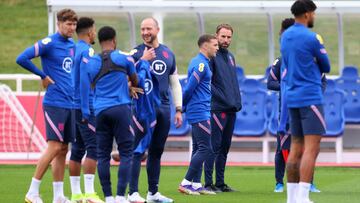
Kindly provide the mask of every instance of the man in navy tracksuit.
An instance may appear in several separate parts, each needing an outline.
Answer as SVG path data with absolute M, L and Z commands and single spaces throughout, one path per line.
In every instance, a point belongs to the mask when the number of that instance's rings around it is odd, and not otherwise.
M 214 58 L 211 59 L 210 64 L 213 73 L 211 89 L 211 124 L 212 132 L 211 141 L 214 154 L 207 159 L 205 163 L 205 187 L 210 190 L 218 192 L 230 192 L 234 190 L 225 183 L 224 178 L 225 168 L 227 157 L 231 143 L 236 116 L 236 112 L 240 110 L 242 106 L 239 86 L 236 74 L 236 65 L 234 57 L 227 49 L 230 45 L 233 33 L 233 30 L 231 26 L 227 24 L 220 24 L 216 30 L 216 37 L 219 43 L 219 50 Z M 216 176 L 216 181 L 214 186 L 212 178 L 214 164 L 215 162 Z
M 88 65 L 88 85 L 91 82 L 92 87 L 94 87 L 94 105 L 96 120 L 97 155 L 98 161 L 98 172 L 106 203 L 113 203 L 128 202 L 125 197 L 125 191 L 129 181 L 131 164 L 133 152 L 133 147 L 134 131 L 131 125 L 131 107 L 130 109 L 131 100 L 129 95 L 128 76 L 132 86 L 136 88 L 138 81 L 132 56 L 122 54 L 119 50 L 115 50 L 116 46 L 116 33 L 114 29 L 106 25 L 99 30 L 98 36 L 102 51 L 101 55 L 96 55 L 89 60 Z M 118 173 L 117 195 L 115 199 L 112 195 L 110 176 L 110 154 L 112 150 L 113 142 L 114 137 L 118 146 L 118 150 L 121 157 Z
M 281 96 L 283 93 L 281 90 L 281 86 L 285 87 L 284 81 L 282 81 L 280 71 L 281 73 L 281 56 L 275 60 L 271 66 L 270 73 L 268 79 L 267 86 L 269 90 L 280 91 L 279 102 L 279 123 L 277 135 L 277 148 L 275 154 L 275 172 L 276 184 L 274 192 L 283 192 L 284 188 L 283 178 L 285 173 L 285 167 L 290 149 L 291 135 L 289 131 L 289 126 L 288 111 L 285 98 L 283 101 Z M 292 18 L 287 18 L 282 21 L 280 35 L 288 28 L 294 24 L 296 21 Z M 323 74 L 322 81 L 322 89 L 324 93 L 326 84 L 326 79 L 325 74 Z M 313 183 L 310 189 L 311 192 L 320 192 Z
M 210 57 L 215 56 L 218 49 L 218 40 L 212 35 L 205 34 L 201 36 L 198 41 L 198 45 L 200 49 L 200 53 L 195 57 L 191 61 L 188 68 L 188 82 L 184 90 L 183 97 L 183 102 L 189 123 L 192 125 L 192 129 L 193 151 L 189 167 L 185 177 L 182 181 L 178 189 L 182 193 L 193 195 L 206 194 L 215 194 L 214 192 L 201 186 L 201 178 L 202 166 L 204 162 L 212 152 L 210 139 L 211 137 L 210 119 L 211 81 L 212 73 L 209 65 Z
M 291 11 L 295 17 L 295 24 L 289 28 L 282 34 L 281 41 L 281 47 L 282 63 L 281 68 L 283 77 L 282 80 L 285 81 L 285 90 L 283 98 L 286 98 L 287 106 L 289 110 L 292 140 L 290 152 L 287 164 L 287 203 L 310 203 L 309 194 L 316 159 L 320 149 L 320 143 L 322 135 L 326 133 L 326 124 L 324 119 L 323 106 L 323 95 L 321 85 L 321 81 L 322 73 L 326 73 L 330 71 L 330 64 L 322 37 L 308 29 L 313 27 L 314 23 L 316 6 L 312 0 L 298 0 L 291 6 Z

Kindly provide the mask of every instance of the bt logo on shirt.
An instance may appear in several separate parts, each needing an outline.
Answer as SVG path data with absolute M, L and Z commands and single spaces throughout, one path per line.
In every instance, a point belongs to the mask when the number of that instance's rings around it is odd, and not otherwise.
M 161 60 L 156 60 L 152 62 L 151 66 L 151 70 L 154 74 L 159 75 L 160 75 L 164 74 L 167 68 L 167 66 L 165 62 Z
M 144 89 L 147 96 L 150 92 L 151 94 L 151 92 L 153 88 L 153 84 L 151 80 L 149 79 L 145 79 L 144 88 Z
M 64 58 L 62 65 L 62 67 L 67 73 L 71 73 L 72 65 L 73 63 L 72 58 L 68 57 Z

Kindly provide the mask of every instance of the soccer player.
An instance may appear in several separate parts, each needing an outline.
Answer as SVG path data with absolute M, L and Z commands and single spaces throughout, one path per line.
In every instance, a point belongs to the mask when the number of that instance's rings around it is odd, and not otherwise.
M 182 193 L 193 195 L 206 194 L 216 194 L 216 193 L 203 187 L 201 183 L 201 175 L 199 178 L 198 174 L 202 172 L 202 166 L 204 162 L 212 152 L 211 141 L 210 111 L 211 89 L 211 81 L 212 73 L 209 64 L 210 58 L 215 56 L 218 49 L 218 41 L 216 37 L 212 35 L 206 34 L 199 37 L 198 44 L 200 50 L 198 55 L 191 60 L 188 69 L 188 81 L 183 94 L 183 100 L 184 108 L 187 114 L 187 118 L 192 127 L 193 152 L 188 170 L 185 177 L 180 184 L 178 190 Z
M 169 87 L 170 86 L 176 110 L 174 121 L 177 127 L 182 126 L 182 117 L 181 113 L 182 107 L 182 92 L 180 83 L 178 77 L 175 56 L 171 50 L 164 45 L 159 43 L 157 36 L 160 29 L 155 18 L 146 18 L 141 23 L 141 36 L 143 40 L 143 44 L 139 45 L 132 51 L 135 61 L 142 59 L 149 62 L 151 69 L 152 80 L 149 83 L 149 88 L 152 88 L 157 91 L 154 94 L 155 103 L 159 104 L 156 108 L 156 125 L 155 125 L 148 151 L 148 157 L 146 166 L 148 177 L 148 192 L 146 202 L 172 202 L 174 201 L 158 192 L 158 188 L 160 173 L 160 167 L 161 157 L 164 150 L 166 139 L 167 139 L 171 121 L 170 114 Z M 130 188 L 137 188 L 131 185 L 135 183 L 132 180 Z M 137 170 L 133 167 L 132 171 Z M 134 193 L 139 191 L 130 191 Z
M 95 120 L 93 109 L 93 93 L 90 88 L 90 86 L 84 86 L 85 83 L 81 82 L 81 79 L 86 78 L 87 61 L 94 55 L 94 49 L 90 46 L 95 43 L 96 31 L 93 18 L 81 17 L 77 24 L 76 32 L 79 40 L 76 45 L 74 69 L 73 73 L 74 79 L 75 92 L 74 103 L 76 124 L 76 138 L 72 145 L 69 166 L 70 182 L 72 195 L 70 200 L 73 202 L 80 202 L 84 199 L 91 202 L 98 203 L 104 203 L 95 192 L 94 187 L 94 183 L 97 159 L 96 154 Z M 84 161 L 84 177 L 85 195 L 82 194 L 80 184 L 81 162 L 86 151 L 86 157 Z
M 241 107 L 241 98 L 239 86 L 236 74 L 236 65 L 234 56 L 228 49 L 231 43 L 233 32 L 233 28 L 228 24 L 221 24 L 217 26 L 215 35 L 219 44 L 219 50 L 216 55 L 216 56 L 211 59 L 210 64 L 213 73 L 212 77 L 211 94 L 212 92 L 211 103 L 211 127 L 212 131 L 211 136 L 211 142 L 214 153 L 206 160 L 204 169 L 205 173 L 205 187 L 209 190 L 217 192 L 230 192 L 234 191 L 231 187 L 226 184 L 224 180 L 224 176 L 227 157 L 231 143 L 236 116 L 236 112 L 240 111 Z M 214 162 L 215 164 L 216 173 L 215 186 L 213 183 L 213 174 Z
M 291 7 L 291 11 L 295 18 L 295 24 L 286 30 L 282 35 L 281 39 L 282 71 L 285 81 L 285 98 L 289 109 L 291 133 L 292 137 L 290 151 L 287 164 L 287 203 L 306 203 L 310 202 L 309 197 L 310 184 L 313 175 L 316 159 L 320 149 L 321 136 L 324 134 L 326 129 L 322 105 L 323 101 L 323 94 L 321 88 L 321 75 L 330 71 L 330 65 L 327 53 L 324 47 L 324 42 L 321 36 L 308 29 L 313 27 L 314 23 L 316 6 L 312 0 L 296 0 Z
M 75 31 L 78 18 L 75 12 L 70 9 L 62 9 L 57 14 L 57 22 L 58 30 L 56 33 L 38 41 L 18 56 L 16 62 L 24 68 L 41 77 L 43 87 L 47 89 L 43 102 L 46 126 L 46 133 L 48 146 L 39 160 L 28 191 L 25 197 L 25 203 L 42 202 L 39 193 L 39 189 L 42 178 L 48 168 L 49 165 L 52 161 L 53 187 L 53 203 L 71 202 L 64 196 L 63 187 L 63 182 L 66 156 L 68 149 L 68 143 L 74 141 L 73 128 L 74 130 L 72 115 L 74 88 L 72 82 L 72 72 L 74 60 L 75 49 L 75 45 L 71 37 Z M 41 56 L 42 71 L 32 63 L 31 59 Z
M 117 203 L 128 202 L 125 197 L 125 192 L 129 179 L 131 162 L 133 150 L 132 149 L 134 132 L 131 126 L 131 111 L 130 107 L 131 101 L 129 94 L 129 90 L 127 76 L 128 76 L 132 86 L 136 87 L 138 82 L 132 57 L 123 54 L 118 50 L 116 50 L 116 32 L 112 27 L 106 26 L 100 29 L 98 33 L 98 39 L 103 53 L 94 56 L 88 61 L 87 76 L 87 80 L 83 80 L 85 86 L 91 85 L 94 89 L 94 105 L 96 120 L 97 155 L 98 163 L 98 172 L 106 203 Z M 119 152 L 121 158 L 118 173 L 117 195 L 115 199 L 112 195 L 110 176 L 110 154 L 112 149 L 114 136 L 117 143 Z
M 290 149 L 291 137 L 289 130 L 288 109 L 286 103 L 286 99 L 281 96 L 284 92 L 280 90 L 282 86 L 285 90 L 285 85 L 281 78 L 280 70 L 281 66 L 281 56 L 274 61 L 271 67 L 270 73 L 268 77 L 268 81 L 267 86 L 269 90 L 277 91 L 281 91 L 279 98 L 279 116 L 281 116 L 280 123 L 278 128 L 277 141 L 277 148 L 275 154 L 275 172 L 276 184 L 274 192 L 283 192 L 284 188 L 283 178 L 285 171 L 285 167 Z M 281 26 L 280 35 L 288 28 L 294 24 L 296 21 L 292 18 L 287 18 L 282 21 Z M 325 74 L 323 74 L 322 81 L 322 90 L 325 91 L 326 83 L 326 79 Z M 312 182 L 310 189 L 311 192 L 320 192 Z

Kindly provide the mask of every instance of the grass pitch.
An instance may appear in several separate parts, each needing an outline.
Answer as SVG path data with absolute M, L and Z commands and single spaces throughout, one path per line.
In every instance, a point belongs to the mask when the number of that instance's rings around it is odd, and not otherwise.
M 226 172 L 226 182 L 230 185 L 238 190 L 239 192 L 218 194 L 214 196 L 189 196 L 181 194 L 177 191 L 178 185 L 184 176 L 187 168 L 185 167 L 162 167 L 161 179 L 159 188 L 162 193 L 172 198 L 178 203 L 270 203 L 282 203 L 286 202 L 286 192 L 282 193 L 274 193 L 274 171 L 273 167 L 227 167 Z M 317 203 L 348 203 L 359 202 L 360 196 L 360 170 L 357 168 L 344 168 L 320 167 L 316 169 L 315 182 L 318 187 L 322 192 L 318 194 L 311 194 L 311 199 Z M 0 165 L 0 178 L 1 182 L 0 191 L 0 202 L 7 202 L 12 203 L 24 201 L 24 196 L 28 189 L 35 166 L 31 165 L 12 165 L 10 166 Z M 45 203 L 52 202 L 52 193 L 51 172 L 48 170 L 41 185 L 41 194 Z M 145 168 L 142 168 L 140 180 L 140 192 L 142 196 L 145 196 L 147 190 L 146 181 L 147 183 Z M 70 189 L 68 171 L 66 171 L 64 188 L 66 196 L 70 196 Z M 113 190 L 115 194 L 117 166 L 111 168 Z M 96 179 L 96 191 L 102 196 L 100 184 L 98 179 Z

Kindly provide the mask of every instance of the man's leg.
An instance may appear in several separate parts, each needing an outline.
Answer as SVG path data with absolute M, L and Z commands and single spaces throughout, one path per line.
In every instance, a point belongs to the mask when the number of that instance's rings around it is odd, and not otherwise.
M 211 133 L 210 124 L 206 121 L 196 123 L 192 125 L 192 133 L 194 142 L 197 144 L 197 149 L 193 155 L 186 175 L 179 188 L 179 191 L 184 193 L 193 194 L 194 191 L 196 195 L 197 194 L 202 192 L 202 186 L 199 180 L 195 180 L 196 177 L 199 171 L 201 171 L 204 162 L 208 156 L 211 151 L 210 138 Z M 193 191 L 188 187 L 191 187 L 195 190 Z
M 234 190 L 225 184 L 224 177 L 227 158 L 227 157 L 231 144 L 232 137 L 236 118 L 236 114 L 234 113 L 220 113 L 220 118 L 225 121 L 224 123 L 224 127 L 222 136 L 221 149 L 215 163 L 216 171 L 216 187 L 218 187 L 224 192 L 230 192 Z
M 210 154 L 205 162 L 204 166 L 205 182 L 205 187 L 211 187 L 213 184 L 213 173 L 215 161 L 217 158 L 220 152 L 221 148 L 223 129 L 223 125 L 220 121 L 216 113 L 212 112 L 210 121 L 211 123 L 211 141 L 212 149 L 213 153 Z
M 285 171 L 285 162 L 284 158 L 282 154 L 281 145 L 281 136 L 278 132 L 277 137 L 277 148 L 275 154 L 275 171 L 276 187 L 274 191 L 275 192 L 283 192 L 283 179 Z
M 302 120 L 302 124 L 305 136 L 305 144 L 304 153 L 301 161 L 300 170 L 300 181 L 299 186 L 298 199 L 300 202 L 305 201 L 309 201 L 309 193 L 311 185 L 316 159 L 320 150 L 321 135 L 325 134 L 326 125 L 325 122 L 322 105 L 312 105 L 308 107 L 301 108 Z
M 112 150 L 113 142 L 113 129 L 114 123 L 110 117 L 109 117 L 108 113 L 112 109 L 106 109 L 100 113 L 97 117 L 96 122 L 96 131 L 97 149 L 97 153 L 98 163 L 97 168 L 100 181 L 105 198 L 112 198 L 112 192 L 110 176 L 110 154 Z
M 71 147 L 71 154 L 69 164 L 69 174 L 70 178 L 71 194 L 71 201 L 82 201 L 83 197 L 81 189 L 80 175 L 81 173 L 81 163 L 82 159 L 85 154 L 85 146 L 81 135 L 81 131 L 80 129 L 82 124 L 81 121 L 81 114 L 80 110 L 75 110 L 75 117 L 76 121 L 75 126 L 76 124 L 75 134 L 76 138 Z
M 89 119 L 90 120 L 86 123 L 82 123 L 80 130 L 81 132 L 82 140 L 84 140 L 85 147 L 86 151 L 86 156 L 83 165 L 84 181 L 85 199 L 87 199 L 90 203 L 90 201 L 95 202 L 103 202 L 100 198 L 96 193 L 94 188 L 95 176 L 97 164 L 96 137 L 95 126 L 95 116 L 92 114 Z
M 28 192 L 26 195 L 26 200 L 31 200 L 33 196 L 39 196 L 39 188 L 41 180 L 47 169 L 50 163 L 52 162 L 52 172 L 54 179 L 54 198 L 58 195 L 63 196 L 63 191 L 62 187 L 65 167 L 65 158 L 67 151 L 67 144 L 71 139 L 71 133 L 69 134 L 68 130 L 72 130 L 71 121 L 71 110 L 62 108 L 54 107 L 44 106 L 44 114 L 46 126 L 46 133 L 48 142 L 48 146 L 39 161 L 36 169 Z M 64 162 L 62 165 L 61 161 Z
M 148 184 L 149 188 L 148 189 L 151 194 L 154 194 L 158 192 L 158 188 L 160 173 L 160 165 L 162 153 L 163 153 L 166 141 L 170 127 L 170 107 L 166 105 L 161 105 L 157 110 L 157 123 L 154 130 L 149 149 L 148 154 L 147 164 Z
M 47 170 L 51 162 L 57 155 L 61 151 L 62 145 L 60 142 L 56 141 L 51 141 L 51 139 L 48 143 L 46 150 L 44 151 L 38 162 L 30 185 L 27 193 L 25 197 L 25 202 L 34 202 L 38 199 L 40 198 L 39 195 L 39 190 L 42 178 Z
M 116 107 L 116 111 L 112 111 L 112 118 L 114 118 L 114 128 L 113 132 L 115 136 L 116 141 L 118 145 L 118 149 L 120 157 L 120 163 L 118 169 L 117 195 L 117 198 L 122 197 L 120 198 L 125 198 L 125 192 L 128 185 L 130 179 L 131 165 L 133 153 L 134 137 L 135 136 L 134 131 L 131 125 L 131 111 L 129 105 L 123 105 Z M 123 115 L 120 118 L 119 115 Z
M 53 192 L 54 196 L 53 198 L 53 202 L 55 202 L 60 198 L 64 199 L 63 182 L 65 169 L 65 165 L 66 155 L 68 151 L 68 145 L 66 144 L 62 144 L 62 149 L 54 159 L 52 162 L 52 166 L 53 184 Z
M 304 140 L 300 112 L 298 108 L 289 109 L 290 117 L 290 126 L 292 134 L 291 140 L 290 153 L 287 162 L 286 166 L 287 174 L 287 203 L 293 203 L 296 201 L 299 181 L 300 177 L 300 173 L 299 172 L 301 159 L 304 147 Z

